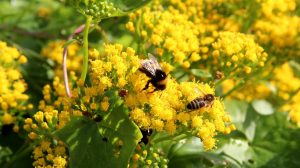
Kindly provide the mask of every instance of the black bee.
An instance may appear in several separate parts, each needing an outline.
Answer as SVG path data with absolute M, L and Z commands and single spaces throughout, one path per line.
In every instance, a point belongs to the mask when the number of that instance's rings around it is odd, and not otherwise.
M 149 59 L 143 60 L 141 62 L 141 66 L 139 69 L 140 71 L 144 73 L 150 78 L 147 82 L 146 86 L 142 89 L 144 90 L 148 89 L 150 82 L 155 88 L 155 90 L 153 91 L 159 90 L 163 90 L 166 88 L 166 84 L 167 80 L 166 81 L 167 76 L 165 72 L 162 69 L 157 60 L 152 54 L 148 54 Z
M 205 107 L 212 106 L 213 102 L 215 98 L 214 97 L 212 94 L 207 94 L 205 95 L 203 96 L 205 97 L 199 97 L 191 101 L 187 106 L 188 109 L 193 110 L 199 109 Z
M 140 142 L 141 143 L 145 143 L 143 144 L 147 145 L 149 141 L 149 138 L 153 132 L 153 130 L 152 129 L 146 130 L 140 129 L 140 131 L 141 131 L 143 136 Z

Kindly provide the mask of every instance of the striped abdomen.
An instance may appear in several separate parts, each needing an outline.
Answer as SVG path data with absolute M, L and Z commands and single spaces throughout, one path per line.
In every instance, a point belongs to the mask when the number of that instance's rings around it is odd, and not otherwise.
M 204 99 L 202 98 L 197 98 L 193 100 L 187 105 L 188 110 L 189 109 L 193 109 L 191 110 L 195 109 L 198 109 L 203 107 L 206 106 L 206 103 Z

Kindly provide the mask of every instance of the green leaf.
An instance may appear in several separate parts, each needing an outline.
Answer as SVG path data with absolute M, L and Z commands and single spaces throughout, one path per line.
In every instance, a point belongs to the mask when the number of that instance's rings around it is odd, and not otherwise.
M 255 113 L 254 109 L 250 106 L 248 106 L 247 112 L 245 120 L 243 124 L 243 130 L 248 140 L 251 142 L 253 141 L 256 131 L 256 123 L 258 119 L 259 116 Z
M 205 70 L 201 69 L 191 69 L 191 73 L 196 76 L 199 77 L 207 78 L 211 78 L 212 76 L 210 73 Z
M 248 103 L 242 101 L 236 100 L 225 99 L 224 102 L 225 108 L 228 113 L 229 113 L 233 123 L 235 123 L 238 129 L 241 129 L 243 124 L 246 119 L 247 110 L 249 105 L 248 104 Z
M 217 153 L 209 152 L 205 152 L 203 148 L 203 144 L 201 142 L 199 138 L 190 138 L 173 145 L 173 146 L 169 152 L 169 157 L 170 161 L 168 166 L 171 167 L 181 168 L 198 167 L 204 167 L 202 168 L 211 167 L 222 167 L 227 166 L 235 168 L 240 166 L 237 165 L 237 164 L 226 158 L 222 155 Z
M 235 139 L 231 139 L 231 141 L 227 144 L 222 147 L 223 152 L 230 156 L 236 160 L 240 163 L 241 163 L 246 160 L 250 159 L 249 155 L 247 153 L 249 149 L 249 146 L 247 141 L 243 140 Z
M 137 144 L 142 136 L 140 132 L 138 127 L 130 120 L 122 107 L 118 107 L 111 112 L 106 115 L 103 120 L 98 124 L 92 120 L 80 117 L 74 118 L 64 127 L 56 132 L 55 135 L 66 143 L 69 149 L 70 157 L 70 167 L 74 168 L 89 167 L 110 167 L 115 168 L 122 167 L 126 167 L 131 156 Z M 123 144 L 115 143 L 121 140 Z
M 0 146 L 0 165 L 1 165 L 8 161 L 10 156 L 12 155 L 12 152 L 10 148 L 8 147 L 4 147 Z
M 300 77 L 300 64 L 297 62 L 292 60 L 292 61 L 289 62 L 289 64 L 293 70 L 294 74 L 298 77 Z
M 274 110 L 271 104 L 272 103 L 267 102 L 269 101 L 263 100 L 254 100 L 252 103 L 252 105 L 256 112 L 262 115 L 270 115 L 274 113 Z

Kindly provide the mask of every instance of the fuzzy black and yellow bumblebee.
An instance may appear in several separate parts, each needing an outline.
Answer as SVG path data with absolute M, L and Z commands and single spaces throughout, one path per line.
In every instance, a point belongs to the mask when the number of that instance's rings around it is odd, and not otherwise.
M 143 89 L 144 90 L 148 89 L 150 82 L 155 88 L 156 89 L 152 92 L 159 90 L 164 90 L 166 87 L 167 79 L 167 75 L 162 69 L 157 60 L 152 54 L 148 54 L 149 59 L 143 60 L 141 62 L 141 66 L 139 69 L 140 71 L 144 73 L 150 78 L 147 82 L 147 83 Z
M 188 102 L 187 108 L 191 110 L 194 110 L 199 109 L 204 107 L 208 107 L 213 105 L 213 102 L 215 98 L 214 97 L 212 94 L 208 94 L 204 95 L 204 97 L 199 97 L 193 100 L 189 103 Z

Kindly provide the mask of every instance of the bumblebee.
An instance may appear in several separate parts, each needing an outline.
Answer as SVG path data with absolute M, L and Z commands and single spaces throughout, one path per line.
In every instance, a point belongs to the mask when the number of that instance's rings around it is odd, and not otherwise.
M 187 106 L 188 109 L 193 110 L 200 109 L 200 108 L 212 106 L 214 99 L 215 99 L 213 95 L 211 94 L 207 94 L 205 95 L 203 96 L 205 97 L 199 97 L 191 101 Z
M 143 89 L 144 90 L 148 89 L 150 82 L 155 88 L 154 92 L 155 91 L 159 90 L 163 90 L 166 88 L 166 84 L 167 80 L 166 81 L 167 75 L 162 69 L 157 60 L 152 54 L 148 54 L 149 59 L 143 60 L 141 62 L 141 66 L 139 69 L 140 71 L 144 73 L 150 78 L 147 82 L 147 83 Z

